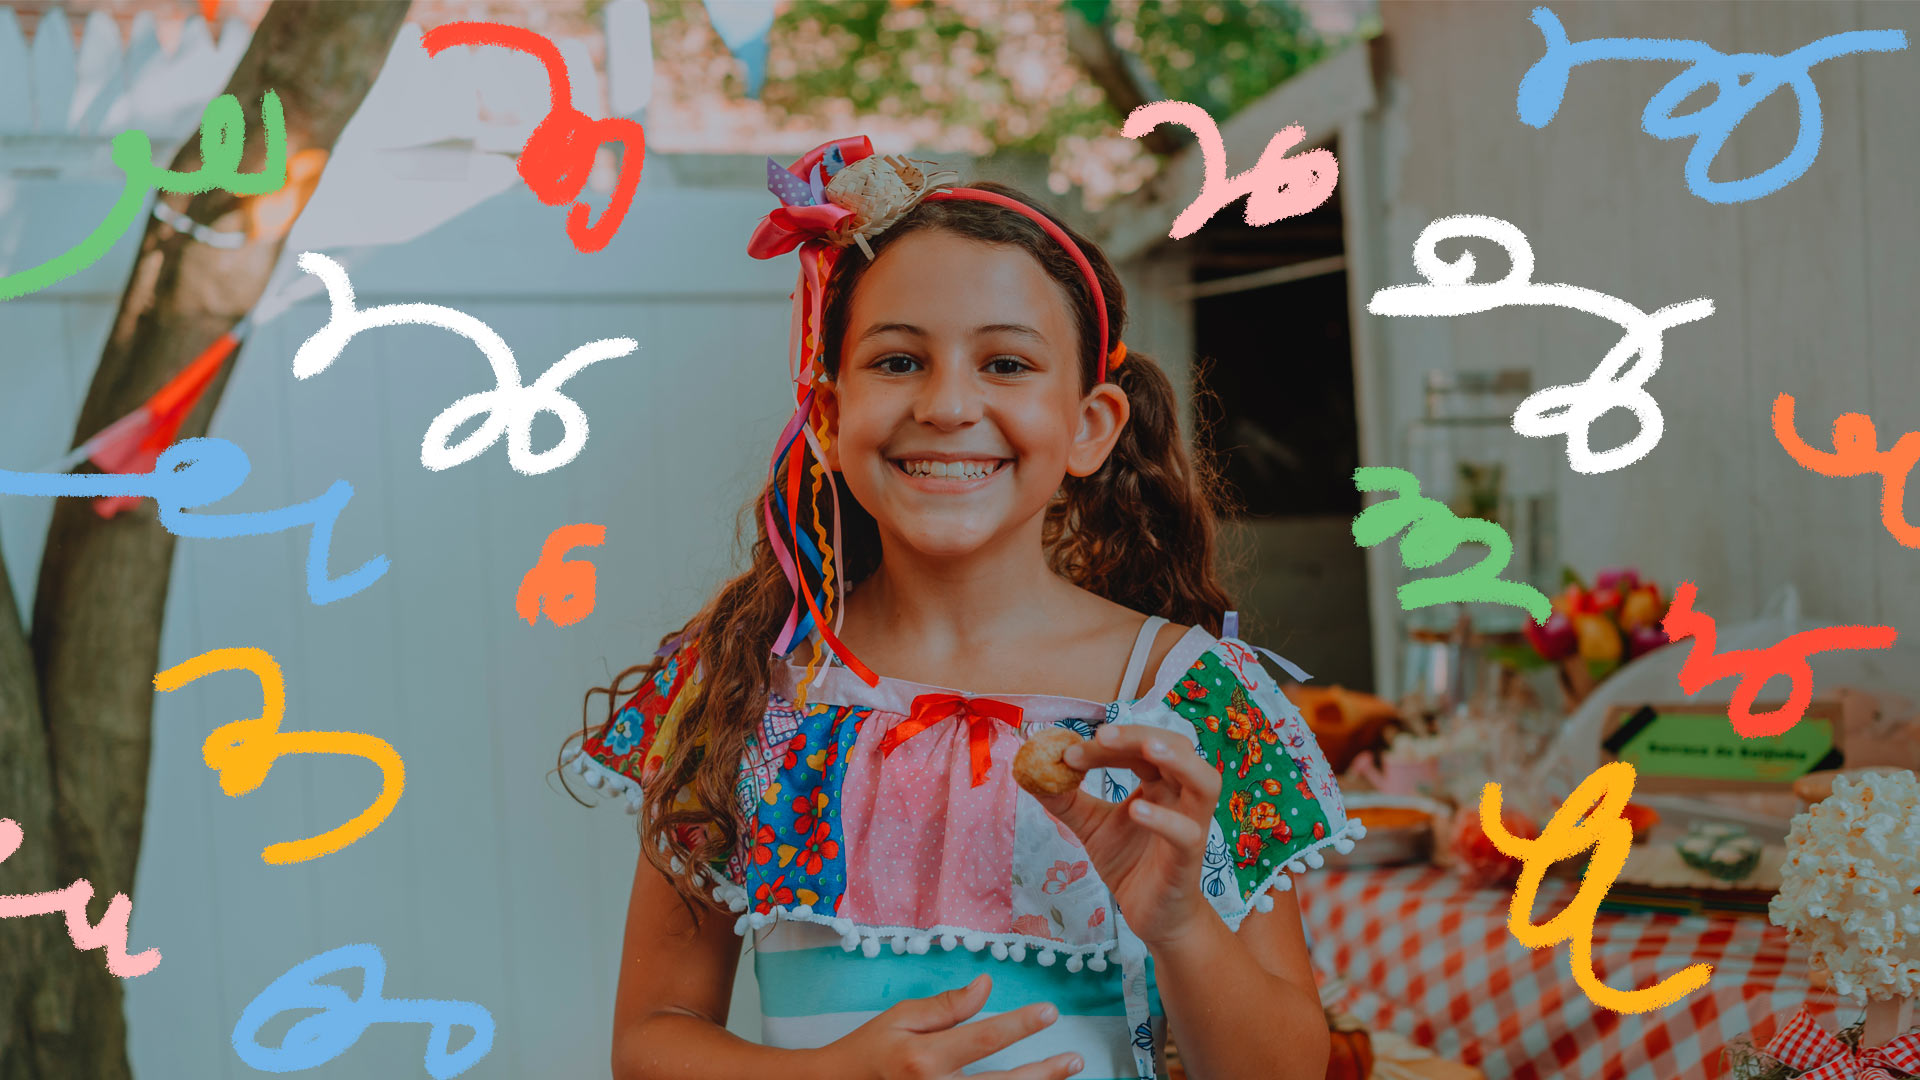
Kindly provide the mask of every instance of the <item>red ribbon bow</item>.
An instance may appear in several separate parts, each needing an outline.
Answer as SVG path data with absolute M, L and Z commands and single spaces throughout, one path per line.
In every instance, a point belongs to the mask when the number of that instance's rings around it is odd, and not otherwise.
M 811 206 L 781 206 L 769 212 L 757 225 L 748 245 L 749 256 L 760 259 L 773 259 L 809 241 L 822 241 L 838 227 L 843 219 L 851 215 L 850 210 L 830 202 Z M 820 164 L 829 150 L 838 147 L 847 166 L 874 153 L 867 136 L 855 136 L 825 143 L 813 149 L 789 167 L 788 171 L 803 180 L 807 179 L 815 165 Z
M 1023 715 L 1023 709 L 1005 702 L 988 698 L 966 698 L 954 693 L 918 695 L 911 703 L 909 718 L 889 731 L 880 742 L 881 755 L 886 756 L 908 739 L 951 717 L 964 717 L 969 724 L 969 744 L 971 763 L 971 786 L 977 787 L 984 783 L 991 767 L 992 722 L 999 721 L 1017 727 Z
M 1878 1047 L 1855 1050 L 1815 1022 L 1804 1009 L 1795 1014 L 1767 1045 L 1766 1052 L 1793 1068 L 1803 1070 L 1798 1080 L 1893 1080 L 1888 1068 L 1897 1068 L 1907 1073 L 1920 1073 L 1920 1032 L 1909 1033 Z

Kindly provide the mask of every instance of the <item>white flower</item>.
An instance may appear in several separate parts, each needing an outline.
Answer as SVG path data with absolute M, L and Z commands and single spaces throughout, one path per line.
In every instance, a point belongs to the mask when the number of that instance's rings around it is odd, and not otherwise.
M 1789 829 L 1782 888 L 1769 904 L 1770 921 L 1787 929 L 1795 940 L 1806 944 L 1831 976 L 1835 993 L 1857 999 L 1911 996 L 1920 991 L 1920 778 L 1909 772 L 1836 777 L 1832 795 L 1794 818 Z

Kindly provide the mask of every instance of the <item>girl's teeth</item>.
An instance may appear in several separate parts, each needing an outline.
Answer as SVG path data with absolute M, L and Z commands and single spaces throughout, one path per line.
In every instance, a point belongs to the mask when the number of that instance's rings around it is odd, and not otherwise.
M 955 478 L 972 479 L 985 477 L 994 471 L 995 465 L 991 463 L 952 462 L 939 461 L 913 461 L 904 463 L 905 469 L 911 475 L 945 478 Z

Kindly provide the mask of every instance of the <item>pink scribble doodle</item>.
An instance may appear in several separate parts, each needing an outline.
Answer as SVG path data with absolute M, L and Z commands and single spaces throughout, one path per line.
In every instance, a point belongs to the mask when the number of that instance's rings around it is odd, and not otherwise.
M 575 201 L 567 217 L 567 234 L 579 252 L 588 253 L 603 249 L 620 227 L 640 182 L 645 153 L 645 133 L 641 124 L 625 118 L 593 119 L 572 106 L 571 87 L 564 59 L 550 40 L 528 29 L 498 23 L 454 21 L 425 32 L 421 42 L 431 58 L 451 45 L 492 45 L 523 52 L 537 59 L 545 69 L 552 99 L 548 113 L 533 130 L 517 163 L 517 171 L 540 202 L 550 206 L 577 199 L 589 178 L 599 146 L 608 142 L 620 142 L 624 151 L 617 183 L 598 222 L 589 225 L 589 206 Z
M 1162 124 L 1178 124 L 1191 130 L 1198 140 L 1205 172 L 1198 196 L 1175 218 L 1169 237 L 1177 240 L 1199 230 L 1213 215 L 1242 196 L 1247 196 L 1245 219 L 1250 225 L 1262 226 L 1311 211 L 1329 199 L 1337 183 L 1338 163 L 1334 155 L 1323 147 L 1289 159 L 1285 153 L 1306 136 L 1302 125 L 1290 125 L 1274 135 L 1254 166 L 1230 178 L 1226 175 L 1224 142 L 1212 117 L 1198 105 L 1175 100 L 1165 100 L 1139 106 L 1130 113 L 1121 134 L 1138 139 Z
M 104 949 L 109 973 L 124 979 L 141 976 L 153 970 L 161 962 L 161 953 L 153 947 L 130 957 L 125 950 L 132 902 L 125 894 L 115 893 L 98 925 L 87 922 L 87 905 L 93 895 L 93 886 L 85 879 L 78 879 L 64 889 L 28 894 L 0 895 L 0 919 L 61 913 L 65 916 L 68 934 L 77 950 Z M 0 862 L 4 862 L 21 846 L 24 834 L 20 826 L 12 819 L 0 818 Z

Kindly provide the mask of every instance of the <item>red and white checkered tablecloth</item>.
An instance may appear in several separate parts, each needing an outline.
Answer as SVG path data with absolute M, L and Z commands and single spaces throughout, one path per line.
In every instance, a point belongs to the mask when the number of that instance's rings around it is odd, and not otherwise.
M 1420 866 L 1362 870 L 1325 870 L 1298 878 L 1300 902 L 1322 980 L 1332 977 L 1327 1001 L 1373 1027 L 1392 1030 L 1440 1053 L 1480 1068 L 1489 1080 L 1714 1080 L 1721 1076 L 1721 1049 L 1736 1036 L 1747 1033 L 1762 1045 L 1802 1005 L 1830 1030 L 1857 1019 L 1858 1009 L 1810 986 L 1807 953 L 1789 946 L 1784 931 L 1756 918 L 1599 914 L 1593 941 L 1595 969 L 1608 984 L 1623 989 L 1645 987 L 1699 960 L 1714 965 L 1709 985 L 1667 1007 L 1632 1016 L 1599 1009 L 1572 981 L 1565 945 L 1531 951 L 1514 940 L 1506 926 L 1512 889 L 1478 889 L 1446 871 Z M 1574 893 L 1575 883 L 1551 878 L 1542 885 L 1533 915 L 1536 924 L 1561 910 Z

